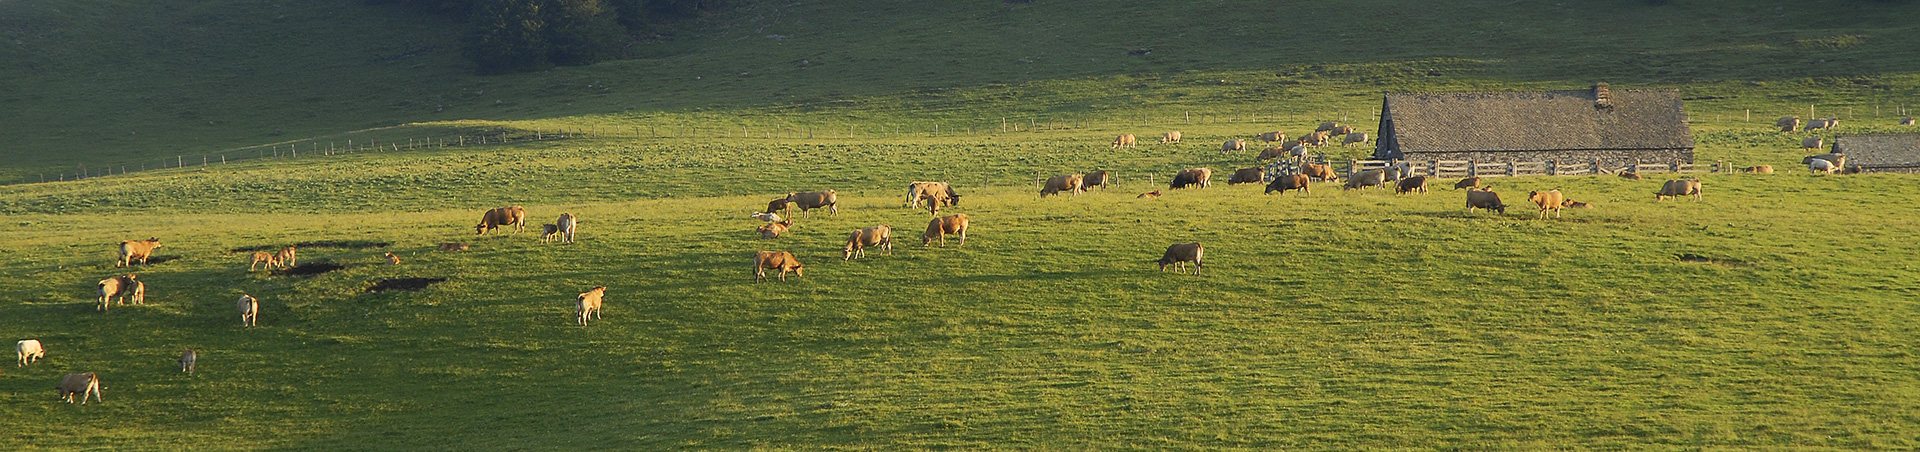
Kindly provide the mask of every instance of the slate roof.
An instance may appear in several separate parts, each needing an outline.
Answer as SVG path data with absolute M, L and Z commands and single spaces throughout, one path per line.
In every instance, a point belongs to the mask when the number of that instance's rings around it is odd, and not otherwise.
M 1846 154 L 1849 165 L 1856 164 L 1868 169 L 1881 168 L 1920 167 L 1920 134 L 1874 134 L 1870 135 L 1845 135 L 1836 137 L 1834 151 Z
M 1597 107 L 1595 90 L 1578 90 L 1515 92 L 1423 93 L 1394 93 L 1385 95 L 1382 110 L 1380 147 L 1382 152 L 1519 152 L 1530 151 L 1690 149 L 1694 147 L 1683 103 L 1677 90 L 1640 90 L 1610 89 L 1610 108 Z

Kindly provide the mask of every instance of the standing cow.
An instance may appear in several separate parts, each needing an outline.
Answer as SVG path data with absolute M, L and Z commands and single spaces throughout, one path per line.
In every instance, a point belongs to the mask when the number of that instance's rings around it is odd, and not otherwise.
M 97 375 L 91 372 L 75 373 L 66 374 L 56 388 L 63 400 L 71 404 L 75 395 L 80 395 L 80 404 L 85 405 L 89 397 L 93 398 L 95 401 L 103 403 L 101 396 L 101 385 Z
M 243 294 L 236 303 L 236 307 L 241 316 L 242 322 L 244 327 L 252 327 L 257 325 L 257 316 L 259 312 L 259 303 L 257 299 L 249 295 Z
M 482 235 L 495 229 L 510 226 L 512 227 L 511 236 L 523 230 L 527 214 L 524 208 L 520 206 L 510 206 L 491 209 L 483 213 L 483 218 L 475 227 L 477 235 Z
M 1193 242 L 1170 245 L 1157 262 L 1163 273 L 1168 265 L 1174 265 L 1177 274 L 1181 272 L 1183 263 L 1191 262 L 1193 267 L 1192 274 L 1198 276 L 1202 265 L 1204 250 L 1200 242 Z
M 1135 147 L 1136 137 L 1131 134 L 1123 134 L 1116 137 L 1112 143 L 1112 147 L 1117 149 L 1122 147 L 1129 148 Z
M 1301 174 L 1295 174 L 1291 175 L 1280 175 L 1276 177 L 1267 185 L 1263 194 L 1270 194 L 1277 191 L 1283 193 L 1288 190 L 1299 190 L 1303 195 L 1310 194 L 1308 176 Z
M 562 213 L 557 221 L 558 233 L 562 243 L 574 244 L 575 233 L 577 226 L 577 217 L 569 213 Z
M 1173 143 L 1176 144 L 1182 142 L 1182 133 L 1179 131 L 1170 131 L 1162 135 L 1161 142 L 1163 144 Z
M 182 371 L 190 375 L 194 373 L 197 363 L 197 353 L 193 348 L 188 348 L 182 354 L 178 361 L 181 366 Z
M 964 246 L 969 225 L 969 217 L 965 214 L 957 214 L 948 216 L 932 219 L 923 235 L 923 247 L 930 246 L 935 239 L 939 240 L 942 246 L 945 247 L 945 236 L 951 234 L 957 234 L 959 238 L 959 246 Z
M 1076 195 L 1080 194 L 1083 190 L 1084 176 L 1081 174 L 1072 174 L 1051 177 L 1045 183 L 1040 192 L 1040 197 L 1059 194 L 1064 191 Z
M 834 189 L 814 192 L 798 193 L 790 193 L 786 199 L 789 206 L 798 207 L 803 211 L 803 215 L 810 218 L 810 210 L 825 207 L 829 209 L 831 216 L 837 216 L 837 193 Z
M 755 269 L 756 283 L 767 279 L 766 269 L 778 269 L 780 280 L 785 281 L 787 271 L 793 271 L 796 276 L 804 277 L 803 267 L 790 252 L 782 251 L 758 251 L 755 256 Z
M 1228 180 L 1229 185 L 1259 183 L 1263 181 L 1265 175 L 1263 169 L 1258 167 L 1238 169 Z
M 18 363 L 17 367 L 24 367 L 34 363 L 45 356 L 45 350 L 41 341 L 34 339 L 19 340 L 16 344 L 16 348 Z
M 1104 187 L 1108 184 L 1109 172 L 1102 170 L 1098 170 L 1084 174 L 1082 180 L 1082 191 L 1091 191 L 1096 187 L 1100 187 L 1104 192 Z
M 1196 186 L 1203 188 L 1210 187 L 1211 168 L 1191 168 L 1180 171 L 1170 182 L 1170 189 L 1178 189 Z
M 1558 189 L 1545 192 L 1533 191 L 1529 193 L 1528 200 L 1536 204 L 1539 208 L 1539 219 L 1545 220 L 1550 211 L 1554 218 L 1560 218 L 1561 210 L 1565 203 L 1565 199 L 1562 193 Z
M 120 242 L 119 258 L 115 267 L 129 267 L 133 259 L 139 259 L 141 265 L 146 265 L 153 251 L 161 247 L 160 239 L 154 237 L 144 241 L 128 240 Z
M 581 326 L 588 326 L 590 319 L 599 319 L 604 295 L 606 290 L 606 286 L 598 286 L 588 291 L 578 294 L 576 301 L 576 315 L 577 323 Z
M 1246 140 L 1242 139 L 1236 139 L 1234 140 L 1229 140 L 1224 142 L 1221 148 L 1221 152 L 1225 153 L 1237 151 L 1246 151 Z
M 865 257 L 864 249 L 870 247 L 877 247 L 892 254 L 891 231 L 890 225 L 878 225 L 872 227 L 856 230 L 849 234 L 844 250 L 843 260 L 849 260 L 855 257 Z

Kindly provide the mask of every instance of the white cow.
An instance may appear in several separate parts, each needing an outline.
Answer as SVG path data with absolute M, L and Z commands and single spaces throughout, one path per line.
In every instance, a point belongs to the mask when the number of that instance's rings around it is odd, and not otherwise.
M 34 339 L 19 340 L 16 345 L 17 354 L 19 363 L 17 367 L 23 367 L 31 364 L 38 359 L 44 358 L 45 351 L 41 342 Z

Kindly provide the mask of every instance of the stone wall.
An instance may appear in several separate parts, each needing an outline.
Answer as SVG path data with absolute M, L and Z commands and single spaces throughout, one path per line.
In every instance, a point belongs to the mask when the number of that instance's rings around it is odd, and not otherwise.
M 1534 162 L 1557 161 L 1563 165 L 1591 162 L 1598 158 L 1603 167 L 1620 167 L 1636 163 L 1651 164 L 1694 163 L 1693 149 L 1664 149 L 1659 150 L 1603 151 L 1584 150 L 1492 152 L 1480 151 L 1418 152 L 1404 152 L 1405 160 L 1414 161 L 1441 160 L 1470 160 L 1480 163 Z

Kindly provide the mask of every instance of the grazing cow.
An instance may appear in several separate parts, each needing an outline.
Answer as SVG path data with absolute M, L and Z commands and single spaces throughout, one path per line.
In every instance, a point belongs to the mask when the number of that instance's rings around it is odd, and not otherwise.
M 1318 131 L 1311 134 L 1304 136 L 1299 140 L 1301 144 L 1317 148 L 1326 144 L 1330 139 L 1331 135 L 1331 131 Z
M 182 354 L 178 361 L 181 366 L 182 371 L 191 375 L 195 372 L 197 361 L 197 353 L 194 349 L 188 348 Z
M 1396 190 L 1396 194 L 1403 194 L 1416 191 L 1423 194 L 1427 193 L 1427 188 L 1429 176 L 1415 176 L 1402 179 L 1397 183 Z
M 1811 171 L 1817 173 L 1823 173 L 1830 174 L 1836 170 L 1836 165 L 1830 161 L 1822 159 L 1809 159 L 1807 162 Z
M 292 267 L 297 266 L 297 251 L 296 247 L 290 246 L 281 250 L 276 254 L 276 258 L 280 263 L 282 267 Z
M 56 388 L 61 398 L 68 403 L 72 404 L 74 395 L 80 395 L 80 404 L 85 405 L 90 396 L 97 402 L 105 403 L 101 398 L 101 388 L 100 381 L 93 372 L 75 373 L 66 374 Z
M 1083 191 L 1084 176 L 1081 174 L 1066 175 L 1054 176 L 1046 181 L 1040 192 L 1040 197 L 1044 197 L 1050 195 L 1056 195 L 1064 191 L 1077 195 Z
M 1623 172 L 1618 174 L 1620 177 L 1631 180 L 1643 180 L 1643 177 L 1635 172 Z
M 1799 128 L 1801 120 L 1801 118 L 1797 116 L 1780 117 L 1776 122 L 1776 127 L 1780 127 L 1782 132 L 1792 132 Z
M 1261 161 L 1269 160 L 1284 157 L 1290 156 L 1290 149 L 1277 146 L 1275 147 L 1270 147 L 1263 150 L 1257 155 L 1256 160 Z
M 1802 140 L 1802 149 L 1821 149 L 1823 142 L 1823 138 L 1816 136 L 1814 137 L 1807 137 Z
M 1350 177 L 1344 186 L 1344 189 L 1360 189 L 1377 186 L 1382 186 L 1387 179 L 1385 169 L 1370 169 Z
M 1455 184 L 1455 189 L 1479 188 L 1483 188 L 1481 177 L 1468 177 L 1461 180 Z
M 1701 198 L 1701 187 L 1700 180 L 1696 179 L 1684 179 L 1682 180 L 1670 180 L 1665 182 L 1661 190 L 1656 193 L 1656 201 L 1666 198 L 1674 198 L 1684 196 L 1688 196 L 1697 201 Z
M 1467 190 L 1467 207 L 1470 214 L 1477 208 L 1483 208 L 1504 215 L 1507 206 L 1501 202 L 1496 192 L 1471 189 Z
M 597 286 L 589 291 L 579 294 L 576 301 L 576 313 L 577 323 L 581 326 L 588 326 L 590 319 L 600 318 L 601 307 L 606 288 L 605 286 Z
M 1845 154 L 1837 153 L 1825 153 L 1827 154 L 1822 154 L 1810 156 L 1803 158 L 1803 163 L 1809 163 L 1813 160 L 1817 159 L 1822 160 L 1826 160 L 1832 162 L 1836 168 L 1843 167 L 1847 164 L 1847 157 Z
M 17 367 L 24 367 L 33 363 L 45 356 L 45 351 L 43 345 L 39 340 L 33 339 L 20 340 L 16 344 L 16 348 L 18 363 Z
M 1301 166 L 1301 173 L 1311 178 L 1318 178 L 1324 182 L 1337 182 L 1339 179 L 1338 175 L 1332 170 L 1330 165 L 1320 164 L 1305 164 Z
M 279 266 L 279 262 L 275 254 L 262 251 L 257 251 L 252 253 L 249 271 L 253 270 L 261 264 L 265 263 L 268 270 L 271 270 Z
M 964 246 L 967 230 L 969 226 L 969 217 L 964 213 L 931 219 L 923 236 L 923 247 L 928 247 L 934 240 L 938 239 L 944 248 L 945 244 L 945 236 L 949 234 L 957 234 L 959 238 L 959 246 Z
M 1154 191 L 1140 194 L 1136 197 L 1137 199 L 1144 198 L 1159 198 L 1161 195 L 1160 191 L 1156 190 Z
M 1342 143 L 1342 146 L 1346 146 L 1355 143 L 1366 144 L 1370 138 L 1368 134 L 1363 132 L 1355 132 L 1357 133 L 1348 134 Z
M 803 212 L 803 216 L 810 218 L 810 210 L 825 207 L 829 209 L 831 216 L 837 216 L 837 193 L 834 189 L 814 192 L 798 193 L 789 193 L 787 201 L 790 206 L 798 206 Z
M 1112 143 L 1112 148 L 1120 148 L 1125 147 L 1130 148 L 1135 147 L 1136 137 L 1131 134 L 1121 134 Z
M 755 274 L 757 283 L 767 278 L 766 269 L 778 269 L 780 273 L 780 280 L 785 281 L 786 273 L 791 270 L 797 276 L 804 276 L 803 266 L 790 252 L 782 251 L 758 251 L 755 256 L 756 266 Z
M 1304 195 L 1310 194 L 1309 183 L 1309 179 L 1306 175 L 1298 174 L 1291 175 L 1279 175 L 1269 182 L 1262 194 L 1270 194 L 1274 192 L 1279 192 L 1283 193 L 1288 190 L 1298 190 Z
M 146 265 L 153 251 L 162 246 L 158 238 L 154 237 L 143 241 L 127 240 L 120 242 L 119 259 L 115 267 L 125 267 L 130 266 L 133 259 L 139 259 L 141 265 Z
M 1204 250 L 1200 242 L 1193 242 L 1170 245 L 1161 258 L 1156 261 L 1163 272 L 1168 265 L 1174 265 L 1177 274 L 1182 271 L 1182 263 L 1191 262 L 1193 266 L 1192 274 L 1198 276 L 1202 265 Z
M 550 243 L 558 234 L 559 230 L 559 226 L 555 224 L 542 224 L 542 230 L 541 243 Z
M 1286 134 L 1281 131 L 1275 131 L 1273 132 L 1267 132 L 1256 135 L 1256 138 L 1264 142 L 1277 142 L 1286 140 Z
M 1814 130 L 1829 129 L 1836 128 L 1838 124 L 1837 118 L 1818 118 L 1809 120 L 1803 130 L 1809 132 Z
M 236 307 L 241 316 L 243 326 L 250 327 L 257 325 L 257 316 L 259 312 L 259 303 L 257 299 L 248 295 L 244 294 L 237 300 Z
M 750 215 L 751 218 L 767 222 L 779 222 L 783 221 L 782 217 L 776 213 L 752 212 Z
M 571 244 L 575 242 L 575 232 L 577 229 L 577 217 L 569 213 L 563 213 L 557 220 L 558 232 L 563 243 Z
M 1349 125 L 1339 125 L 1330 131 L 1332 135 L 1337 136 L 1355 134 L 1355 129 Z
M 1229 178 L 1228 185 L 1255 183 L 1261 183 L 1265 176 L 1263 168 L 1254 167 L 1252 168 L 1244 168 L 1236 170 L 1234 174 Z
M 1555 218 L 1560 218 L 1560 211 L 1565 200 L 1563 194 L 1556 189 L 1545 192 L 1533 191 L 1529 193 L 1528 200 L 1538 205 L 1540 212 L 1539 219 L 1545 219 L 1550 210 Z
M 1342 126 L 1336 122 L 1324 122 L 1315 129 L 1315 132 L 1330 132 Z
M 855 257 L 865 257 L 864 249 L 870 247 L 877 247 L 891 254 L 892 250 L 890 225 L 880 225 L 853 231 L 849 236 L 843 250 L 843 260 L 849 260 Z
M 931 216 L 938 216 L 939 209 L 944 204 L 950 204 L 951 202 L 946 192 L 942 191 L 931 191 L 922 193 L 922 197 Z
M 398 265 L 401 263 L 401 259 L 391 252 L 384 253 L 390 265 Z
M 1743 170 L 1748 173 L 1767 174 L 1773 174 L 1773 168 L 1769 165 L 1760 165 L 1746 168 Z
M 1197 186 L 1203 188 L 1210 187 L 1211 168 L 1188 168 L 1177 173 L 1170 183 L 1170 188 L 1175 189 L 1185 188 L 1191 186 Z
M 1109 183 L 1109 173 L 1104 170 L 1097 170 L 1085 174 L 1082 179 L 1082 191 L 1090 191 L 1099 186 L 1104 192 L 1104 187 Z
M 790 219 L 780 222 L 769 223 L 758 228 L 760 234 L 763 239 L 776 239 L 781 235 L 789 231 L 794 222 Z
M 957 205 L 959 197 L 948 182 L 925 182 L 918 181 L 910 183 L 907 205 L 910 208 L 918 208 L 922 199 L 933 193 L 938 193 L 945 196 L 945 202 L 949 205 Z
M 1164 144 L 1169 143 L 1180 143 L 1182 139 L 1182 133 L 1178 131 L 1172 131 L 1164 133 L 1160 143 Z
M 98 296 L 97 311 L 107 311 L 110 307 L 110 299 L 115 304 L 123 302 L 126 296 L 131 295 L 136 276 L 132 274 L 120 276 L 115 276 L 97 282 Z
M 791 207 L 788 202 L 788 198 L 783 197 L 769 201 L 767 208 L 764 213 L 771 214 L 779 211 L 787 217 L 791 217 Z
M 1234 140 L 1229 140 L 1224 142 L 1221 148 L 1221 153 L 1225 153 L 1237 151 L 1246 151 L 1246 140 L 1242 139 L 1236 139 Z
M 511 235 L 516 234 L 524 229 L 525 220 L 527 216 L 525 209 L 519 205 L 492 209 L 485 212 L 480 223 L 475 226 L 476 235 L 482 235 L 494 229 L 509 226 L 513 226 Z
M 465 251 L 470 249 L 469 244 L 461 243 L 444 242 L 439 244 L 439 249 L 443 251 Z
M 1590 203 L 1577 201 L 1569 199 L 1566 199 L 1562 204 L 1563 207 L 1568 208 L 1573 208 L 1590 209 L 1594 207 Z

